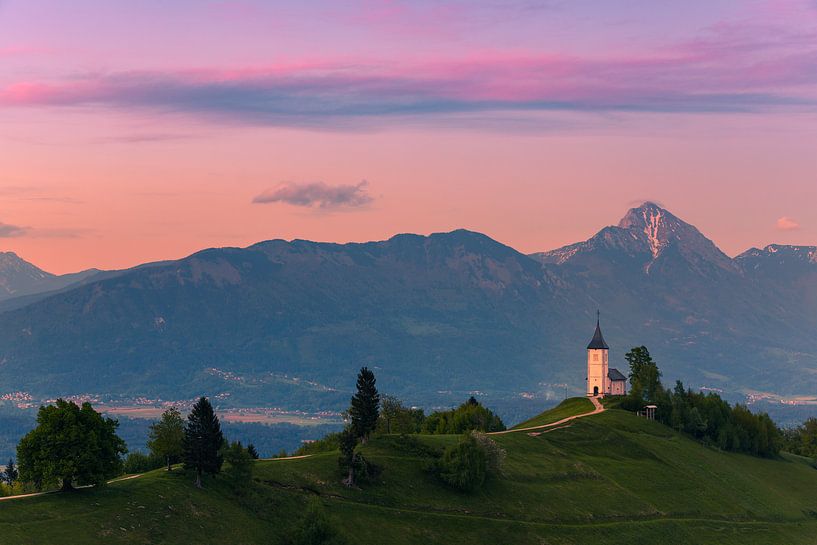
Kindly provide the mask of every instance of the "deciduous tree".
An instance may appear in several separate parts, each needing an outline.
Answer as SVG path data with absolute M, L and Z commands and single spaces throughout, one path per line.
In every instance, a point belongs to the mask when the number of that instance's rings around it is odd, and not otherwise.
M 117 421 L 103 416 L 96 412 L 89 403 L 83 403 L 81 407 L 72 402 L 59 399 L 55 405 L 43 406 L 38 411 L 36 428 L 23 437 L 17 448 L 20 479 L 34 484 L 39 488 L 50 483 L 61 482 L 62 490 L 72 490 L 74 482 L 83 485 L 90 484 L 95 485 L 104 484 L 106 480 L 120 474 L 122 470 L 121 455 L 127 451 L 124 441 L 116 435 Z
M 184 437 L 184 422 L 180 413 L 174 406 L 163 413 L 160 420 L 150 425 L 149 438 L 147 445 L 153 455 L 160 457 L 166 461 L 167 471 L 172 471 L 172 463 L 178 462 L 184 453 L 183 443 Z

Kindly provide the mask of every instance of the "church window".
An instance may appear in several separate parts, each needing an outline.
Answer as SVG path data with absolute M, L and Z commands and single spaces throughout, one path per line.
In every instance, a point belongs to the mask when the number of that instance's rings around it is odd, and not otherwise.
M 593 360 L 596 361 L 598 361 L 598 354 L 594 354 L 593 356 Z

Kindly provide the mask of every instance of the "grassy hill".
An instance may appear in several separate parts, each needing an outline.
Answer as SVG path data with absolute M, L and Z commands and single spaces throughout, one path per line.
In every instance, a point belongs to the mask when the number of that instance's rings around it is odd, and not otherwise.
M 506 478 L 488 481 L 483 490 L 470 496 L 444 487 L 423 470 L 427 448 L 440 448 L 457 440 L 456 436 L 421 436 L 414 440 L 391 436 L 374 438 L 365 448 L 365 456 L 383 468 L 377 483 L 350 490 L 339 483 L 336 452 L 301 459 L 257 462 L 254 485 L 238 495 L 223 481 L 208 481 L 206 491 L 195 490 L 181 473 L 170 475 L 159 471 L 103 488 L 0 503 L 0 535 L 4 544 L 199 543 L 276 544 L 302 516 L 306 504 L 318 497 L 333 524 L 353 543 L 368 544 L 468 543 L 569 544 L 575 543 L 682 544 L 813 543 L 817 527 L 817 472 L 807 460 L 787 455 L 774 461 L 712 450 L 657 424 L 621 411 L 613 410 L 572 422 L 571 426 L 534 437 L 523 432 L 494 436 L 507 451 Z M 552 413 L 542 418 L 558 420 Z
M 592 402 L 587 398 L 576 397 L 567 399 L 555 407 L 519 424 L 515 425 L 512 429 L 522 429 L 531 427 L 547 425 L 558 421 L 568 417 L 589 412 L 594 409 Z

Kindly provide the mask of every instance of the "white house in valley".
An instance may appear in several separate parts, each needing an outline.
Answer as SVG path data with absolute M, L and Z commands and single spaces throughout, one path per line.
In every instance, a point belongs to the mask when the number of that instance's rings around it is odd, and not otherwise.
M 600 327 L 600 321 L 598 318 L 594 335 L 587 348 L 587 374 L 586 378 L 587 390 L 587 396 L 625 395 L 627 378 L 617 369 L 608 367 L 609 348 L 604 339 Z

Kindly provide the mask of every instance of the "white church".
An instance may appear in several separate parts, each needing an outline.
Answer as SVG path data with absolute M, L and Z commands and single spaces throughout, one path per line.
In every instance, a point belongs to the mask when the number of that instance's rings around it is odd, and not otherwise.
M 615 368 L 608 368 L 608 357 L 609 347 L 604 340 L 600 327 L 600 322 L 598 318 L 594 335 L 587 348 L 587 375 L 586 380 L 588 397 L 626 395 L 626 384 L 627 378 Z

